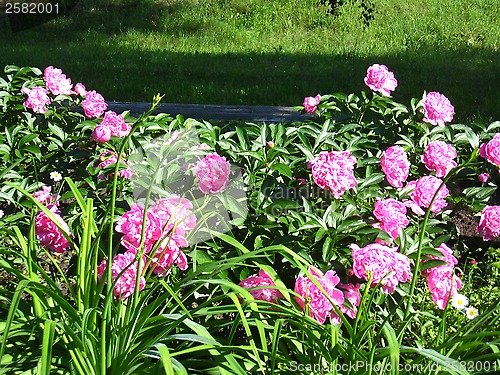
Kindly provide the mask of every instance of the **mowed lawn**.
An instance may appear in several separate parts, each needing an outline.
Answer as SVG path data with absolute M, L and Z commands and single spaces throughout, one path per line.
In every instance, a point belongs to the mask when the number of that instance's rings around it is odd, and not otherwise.
M 164 102 L 185 103 L 292 106 L 301 104 L 304 96 L 341 91 L 352 92 L 365 89 L 363 79 L 366 68 L 373 63 L 386 64 L 400 82 L 394 96 L 396 100 L 407 103 L 411 97 L 420 97 L 424 91 L 440 91 L 454 103 L 457 121 L 481 120 L 485 121 L 500 119 L 499 41 L 500 29 L 498 22 L 499 4 L 497 0 L 387 0 L 373 1 L 368 26 L 363 18 L 361 0 L 347 2 L 333 10 L 326 0 L 230 0 L 100 1 L 79 1 L 67 14 L 38 26 L 15 32 L 11 31 L 4 16 L 2 23 L 0 65 L 36 66 L 42 68 L 51 65 L 61 68 L 75 82 L 85 82 L 88 88 L 101 92 L 108 101 L 150 101 L 155 93 L 165 94 Z

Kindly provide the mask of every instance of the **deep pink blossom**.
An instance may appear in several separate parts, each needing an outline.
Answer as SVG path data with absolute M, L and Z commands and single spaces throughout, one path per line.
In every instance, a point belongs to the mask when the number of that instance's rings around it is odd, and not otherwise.
M 108 142 L 111 138 L 111 130 L 109 127 L 97 125 L 94 129 L 92 135 L 92 140 L 97 142 L 98 143 L 102 144 Z
M 244 288 L 249 289 L 249 293 L 257 300 L 261 300 L 274 303 L 278 303 L 278 299 L 284 298 L 282 294 L 278 289 L 274 288 L 260 288 L 258 287 L 275 286 L 274 282 L 267 272 L 261 269 L 257 275 L 250 276 L 241 281 L 238 285 Z
M 369 274 L 372 274 L 372 281 L 371 286 L 373 287 L 380 283 L 384 293 L 392 293 L 398 284 L 406 282 L 410 280 L 412 276 L 409 258 L 405 255 L 398 252 L 396 248 L 391 248 L 377 243 L 373 243 L 361 248 L 355 244 L 351 245 L 353 261 L 353 271 L 355 276 L 369 281 Z
M 335 198 L 340 198 L 344 192 L 356 186 L 357 182 L 354 175 L 354 167 L 357 161 L 355 157 L 353 157 L 349 151 L 322 151 L 318 157 L 310 161 L 308 164 L 310 166 L 314 182 L 321 188 L 328 188 Z
M 151 257 L 152 260 L 151 265 L 153 272 L 161 277 L 168 275 L 174 262 L 181 270 L 186 270 L 188 267 L 188 261 L 186 255 L 181 249 L 181 248 L 189 246 L 187 240 L 181 235 L 175 233 L 171 233 L 167 237 L 163 238 L 161 244 Z
M 479 181 L 483 183 L 487 183 L 490 179 L 490 175 L 487 173 L 483 173 L 478 176 Z
M 357 308 L 361 301 L 361 297 L 359 291 L 361 284 L 354 284 L 350 283 L 348 284 L 339 284 L 338 286 L 343 293 L 345 301 L 346 299 L 350 304 L 352 306 L 348 307 L 345 303 L 339 306 L 340 311 L 348 316 L 352 319 L 355 319 L 357 314 Z M 340 322 L 340 318 L 337 318 L 339 324 Z M 332 316 L 334 320 L 336 316 Z M 332 315 L 337 315 L 333 313 L 332 313 Z
M 73 93 L 72 88 L 71 79 L 67 78 L 65 74 L 63 74 L 61 69 L 55 68 L 52 65 L 44 69 L 44 79 L 47 87 L 53 95 L 70 95 Z
M 63 233 L 51 219 L 41 210 L 35 217 L 35 231 L 37 239 L 40 241 L 41 245 L 50 250 L 55 250 L 58 254 L 63 252 L 71 246 Z M 56 205 L 49 205 L 48 208 L 53 213 L 58 224 L 69 237 L 71 235 L 70 230 L 67 224 L 60 215 L 60 213 L 57 209 Z
M 407 157 L 406 153 L 401 146 L 396 145 L 390 147 L 383 152 L 381 159 L 381 166 L 384 173 L 390 185 L 397 188 L 401 188 L 406 180 L 409 174 L 410 168 L 410 164 Z
M 423 100 L 423 110 L 424 116 L 423 121 L 437 126 L 444 127 L 446 122 L 450 122 L 453 120 L 454 108 L 450 101 L 444 95 L 437 92 L 430 92 L 426 94 Z
M 481 144 L 479 151 L 480 156 L 487 159 L 490 163 L 494 164 L 498 168 L 500 168 L 500 133 L 496 133 L 494 137 L 489 142 L 485 144 Z
M 137 252 L 140 247 L 144 213 L 144 209 L 136 204 L 133 204 L 130 210 L 124 213 L 115 226 L 116 231 L 124 234 L 121 239 L 121 243 L 128 251 Z M 156 243 L 162 236 L 162 226 L 159 217 L 152 212 L 148 211 L 146 214 L 146 221 L 144 233 L 144 248 L 146 253 L 150 252 Z
M 112 281 L 116 282 L 113 289 L 114 298 L 123 300 L 131 296 L 135 291 L 138 272 L 138 262 L 135 258 L 135 254 L 127 251 L 126 253 L 116 255 L 113 260 L 111 266 L 111 273 Z M 107 260 L 103 259 L 98 267 L 98 275 L 99 281 L 106 274 Z M 144 273 L 140 271 L 139 290 L 144 290 L 146 283 L 145 277 L 141 275 Z M 144 257 L 142 263 L 144 266 Z
M 444 184 L 440 190 L 439 188 L 441 186 L 442 180 L 433 176 L 424 176 L 415 181 L 411 181 L 406 185 L 415 188 L 410 194 L 413 201 L 419 208 L 429 208 L 433 197 L 438 189 L 439 191 L 431 207 L 431 212 L 437 213 L 447 206 L 445 198 L 449 196 L 449 191 Z M 418 214 L 423 214 L 424 210 L 418 210 L 418 207 L 412 206 L 412 210 Z
M 364 80 L 365 84 L 373 91 L 378 92 L 384 96 L 390 96 L 392 91 L 396 89 L 398 83 L 394 76 L 393 72 L 389 71 L 385 65 L 375 64 L 367 68 L 367 74 Z
M 488 241 L 493 240 L 500 236 L 500 206 L 487 206 L 482 210 L 481 216 L 477 230 L 480 235 L 482 235 L 484 241 Z
M 91 91 L 87 91 L 85 98 L 82 102 L 82 106 L 84 110 L 85 116 L 92 118 L 100 117 L 104 113 L 107 108 L 107 105 L 102 95 L 93 90 Z
M 430 269 L 427 279 L 427 284 L 433 300 L 439 309 L 444 309 L 447 303 L 448 299 L 453 297 L 462 286 L 461 281 L 457 275 L 455 275 L 453 267 L 447 266 L 440 266 Z
M 331 313 L 333 306 L 329 299 L 339 307 L 344 303 L 344 295 L 341 290 L 336 288 L 340 281 L 339 277 L 336 275 L 335 271 L 330 270 L 323 274 L 320 270 L 310 267 L 309 272 L 324 290 L 324 292 L 306 275 L 297 277 L 294 289 L 298 296 L 295 297 L 296 301 L 304 311 L 308 305 L 310 315 L 323 325 L 327 317 Z
M 32 194 L 35 199 L 42 204 L 46 206 L 50 204 L 54 204 L 56 206 L 60 205 L 59 204 L 59 197 L 58 195 L 51 192 L 52 188 L 51 186 L 42 186 L 42 190 L 37 191 Z
M 98 167 L 102 169 L 112 166 L 118 161 L 118 155 L 110 150 L 104 150 L 99 157 L 99 162 Z M 128 168 L 119 169 L 118 176 L 129 179 L 133 174 L 133 170 L 129 168 L 124 154 L 122 154 L 122 158 L 120 160 L 120 165 L 126 166 Z M 109 177 L 109 178 L 113 177 L 114 173 L 110 172 L 107 176 L 102 173 L 101 172 L 98 176 L 99 179 L 102 180 Z
M 426 256 L 432 260 L 441 260 L 447 263 L 437 267 L 455 267 L 458 263 L 457 258 L 453 254 L 453 250 L 443 243 L 437 248 L 442 254 L 442 256 L 428 255 Z M 425 276 L 429 274 L 431 270 L 436 267 L 429 268 L 422 270 L 422 274 Z M 426 260 L 422 260 L 422 264 L 426 262 Z
M 104 116 L 99 126 L 108 128 L 110 131 L 112 136 L 120 137 L 124 137 L 128 135 L 131 130 L 131 126 L 126 123 L 122 114 L 117 114 L 113 111 L 107 111 Z
M 391 198 L 381 200 L 376 200 L 373 214 L 380 222 L 373 225 L 375 227 L 379 228 L 389 234 L 393 240 L 399 236 L 398 230 L 402 228 L 406 228 L 409 224 L 409 221 L 406 216 L 407 208 L 403 203 Z
M 457 163 L 453 160 L 458 156 L 453 146 L 442 141 L 431 141 L 428 145 L 424 154 L 422 157 L 422 161 L 424 162 L 427 169 L 432 171 L 436 171 L 436 177 L 444 177 L 449 171 L 457 166 Z
M 20 90 L 25 94 L 29 96 L 28 97 L 23 104 L 25 108 L 31 108 L 34 112 L 39 113 L 45 113 L 47 110 L 46 106 L 50 104 L 51 102 L 46 89 L 41 87 L 35 87 L 32 89 L 28 89 L 24 87 Z
M 303 103 L 304 110 L 309 113 L 313 113 L 316 112 L 317 108 L 317 105 L 319 105 L 321 97 L 319 94 L 314 97 L 305 97 Z
M 195 167 L 195 174 L 199 181 L 199 189 L 205 194 L 212 194 L 219 193 L 225 190 L 228 184 L 231 167 L 230 164 L 225 157 L 222 157 L 216 153 L 211 153 L 197 163 Z

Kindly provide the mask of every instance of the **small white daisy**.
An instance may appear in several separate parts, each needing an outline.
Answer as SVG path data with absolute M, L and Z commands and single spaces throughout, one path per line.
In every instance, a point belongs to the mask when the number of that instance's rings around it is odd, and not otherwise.
M 467 297 L 461 294 L 456 293 L 452 298 L 451 303 L 453 307 L 457 309 L 462 310 L 468 306 L 469 302 Z
M 56 171 L 54 171 L 50 173 L 50 179 L 51 179 L 56 182 L 58 182 L 62 180 L 62 174 Z
M 476 308 L 471 306 L 472 307 L 469 307 L 465 308 L 465 313 L 468 319 L 472 320 L 473 319 L 477 317 L 479 313 L 477 309 Z
M 0 220 L 4 215 L 4 211 L 0 209 Z

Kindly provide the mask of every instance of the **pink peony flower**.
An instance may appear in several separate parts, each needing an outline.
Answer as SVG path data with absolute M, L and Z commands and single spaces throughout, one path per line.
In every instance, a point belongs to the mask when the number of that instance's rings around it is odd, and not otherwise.
M 99 157 L 100 162 L 98 165 L 99 168 L 104 169 L 115 164 L 118 160 L 118 155 L 109 150 L 104 150 Z M 133 170 L 129 168 L 124 169 L 120 169 L 118 172 L 118 176 L 129 179 L 133 174 Z M 108 177 L 111 178 L 115 174 L 111 172 L 107 176 L 102 173 L 98 174 L 98 179 L 102 180 Z M 120 161 L 120 165 L 128 166 L 127 162 L 123 153 Z
M 199 189 L 205 194 L 212 194 L 219 193 L 225 190 L 227 186 L 231 167 L 230 164 L 225 157 L 222 157 L 216 153 L 211 153 L 197 163 L 195 167 L 195 174 L 199 181 Z
M 399 234 L 398 232 L 400 228 L 405 228 L 409 225 L 409 221 L 406 216 L 407 209 L 404 204 L 392 198 L 381 200 L 380 199 L 376 201 L 373 213 L 374 215 L 380 222 L 373 225 L 375 227 L 379 228 L 389 234 L 392 239 L 396 239 Z
M 261 269 L 257 275 L 250 276 L 243 280 L 238 285 L 244 288 L 249 289 L 249 293 L 257 300 L 261 300 L 274 303 L 278 303 L 278 299 L 284 298 L 282 294 L 278 289 L 272 288 L 258 288 L 260 287 L 271 286 L 275 286 L 274 282 L 267 272 Z
M 115 227 L 116 231 L 124 234 L 121 240 L 121 244 L 128 250 L 135 253 L 139 250 L 141 239 L 141 235 L 143 223 L 144 209 L 136 204 L 133 204 L 130 210 L 122 215 Z M 149 253 L 159 239 L 162 238 L 162 225 L 158 216 L 149 211 L 146 214 L 146 221 L 144 233 L 144 248 L 146 253 Z
M 116 255 L 113 260 L 111 266 L 112 281 L 115 282 L 113 290 L 114 298 L 123 300 L 131 296 L 135 290 L 138 271 L 138 263 L 135 259 L 135 254 L 131 252 L 124 252 L 126 253 Z M 98 277 L 100 281 L 105 274 L 106 272 L 107 263 L 106 259 L 103 259 L 98 267 Z M 144 273 L 140 271 L 139 290 L 144 290 L 146 283 L 145 277 L 141 275 Z
M 192 212 L 193 206 L 189 200 L 173 193 L 169 198 L 164 198 L 157 200 L 152 208 L 152 212 L 154 212 L 166 226 L 162 231 L 169 231 L 173 229 L 178 234 L 182 236 L 186 235 L 186 231 L 193 229 L 196 225 L 197 220 L 196 217 Z
M 437 249 L 444 255 L 440 257 L 432 255 L 427 255 L 429 259 L 436 260 L 441 260 L 447 263 L 444 265 L 439 266 L 422 270 L 422 274 L 425 276 L 429 274 L 432 269 L 439 267 L 449 267 L 453 268 L 458 264 L 458 260 L 456 258 L 453 254 L 453 250 L 443 243 Z M 422 260 L 422 264 L 426 262 L 426 260 Z
M 450 296 L 453 297 L 462 286 L 461 280 L 454 273 L 453 267 L 447 266 L 440 266 L 430 269 L 427 279 L 427 284 L 433 300 L 439 309 L 444 309 Z
M 367 74 L 364 80 L 365 84 L 373 91 L 378 92 L 384 96 L 390 96 L 392 91 L 396 89 L 398 83 L 394 76 L 393 72 L 389 71 L 385 65 L 374 64 L 367 69 Z
M 315 113 L 317 109 L 317 105 L 319 105 L 321 97 L 319 94 L 314 97 L 305 97 L 303 103 L 304 110 L 309 113 Z
M 422 161 L 424 162 L 427 169 L 432 171 L 435 170 L 436 172 L 436 177 L 444 177 L 449 171 L 457 166 L 457 163 L 453 160 L 458 156 L 453 146 L 442 141 L 434 141 L 429 143 L 423 156 L 422 157 Z
M 84 110 L 85 116 L 90 118 L 99 117 L 104 113 L 107 108 L 107 105 L 102 95 L 93 90 L 86 92 L 85 100 L 82 101 L 82 106 Z
M 416 181 L 412 181 L 406 185 L 411 186 L 415 189 L 409 194 L 417 207 L 411 206 L 413 211 L 418 214 L 424 214 L 423 210 L 418 210 L 418 207 L 429 208 L 429 207 L 434 195 L 439 188 L 443 180 L 433 176 L 423 176 Z M 431 207 L 431 212 L 437 213 L 447 206 L 445 199 L 449 195 L 449 191 L 444 184 L 443 186 L 439 191 Z
M 484 241 L 489 241 L 494 239 L 500 236 L 500 206 L 487 206 L 482 210 L 481 216 L 477 230 L 480 235 L 482 235 Z
M 500 133 L 496 133 L 492 140 L 491 140 L 486 144 L 481 144 L 479 151 L 479 155 L 484 158 L 485 158 L 491 163 L 500 168 Z
M 318 157 L 310 161 L 308 164 L 310 166 L 314 182 L 321 188 L 328 188 L 332 193 L 335 198 L 340 198 L 345 191 L 356 186 L 357 182 L 354 175 L 354 166 L 357 161 L 355 157 L 353 157 L 349 151 L 322 151 Z
M 380 283 L 384 293 L 392 293 L 400 282 L 403 283 L 409 281 L 412 277 L 409 258 L 405 255 L 398 252 L 397 248 L 393 248 L 375 243 L 373 243 L 361 248 L 355 244 L 351 245 L 353 261 L 353 272 L 356 277 L 368 280 L 371 273 L 372 275 L 372 281 L 371 286 L 373 287 Z
M 78 95 L 85 98 L 87 91 L 85 87 L 82 83 L 77 83 L 74 87 L 74 92 Z
M 347 284 L 339 284 L 338 287 L 342 290 L 345 300 L 349 301 L 351 306 L 349 307 L 344 304 L 339 306 L 340 311 L 348 316 L 352 319 L 355 319 L 357 314 L 357 308 L 361 302 L 361 298 L 359 292 L 361 285 L 359 284 L 354 284 L 351 283 Z M 337 318 L 339 324 L 340 322 L 340 318 Z
M 51 219 L 41 210 L 35 217 L 35 231 L 37 239 L 40 241 L 41 245 L 50 250 L 55 250 L 58 254 L 63 252 L 71 246 L 68 241 L 61 231 Z M 60 215 L 60 213 L 57 209 L 56 205 L 49 205 L 48 207 L 55 217 L 59 225 L 69 237 L 71 235 L 70 230 L 67 224 Z
M 186 255 L 181 249 L 183 247 L 188 247 L 188 242 L 184 237 L 175 233 L 171 234 L 165 238 L 164 238 L 160 246 L 151 257 L 152 258 L 151 267 L 153 268 L 153 272 L 161 277 L 167 276 L 170 272 L 171 268 L 174 263 L 182 270 L 186 270 L 188 267 L 188 263 Z
M 40 190 L 32 194 L 35 199 L 42 204 L 46 206 L 50 204 L 57 206 L 59 205 L 59 199 L 60 197 L 56 194 L 52 194 L 51 191 L 52 187 L 50 186 L 42 186 L 42 190 Z
M 47 110 L 46 105 L 50 105 L 51 101 L 47 94 L 47 89 L 40 87 L 36 87 L 30 90 L 24 87 L 20 90 L 25 94 L 29 96 L 28 97 L 23 104 L 25 108 L 31 108 L 34 112 L 39 113 L 45 113 Z
M 479 181 L 483 183 L 487 183 L 490 179 L 490 175 L 487 173 L 483 173 L 478 176 Z
M 107 111 L 104 116 L 99 126 L 108 128 L 112 136 L 120 137 L 124 137 L 128 135 L 131 130 L 131 126 L 125 123 L 123 115 L 119 115 L 112 111 Z
M 401 146 L 390 146 L 387 150 L 383 152 L 381 159 L 381 166 L 384 173 L 390 185 L 397 188 L 401 188 L 406 180 L 409 174 L 410 166 L 407 156 L 404 150 Z
M 65 74 L 63 74 L 61 69 L 55 68 L 52 65 L 44 69 L 44 79 L 47 87 L 53 95 L 72 95 L 72 88 L 71 79 L 67 78 Z
M 324 292 L 314 284 L 308 276 L 299 276 L 296 281 L 294 290 L 298 294 L 295 298 L 299 306 L 306 311 L 306 303 L 309 308 L 310 316 L 316 319 L 319 323 L 324 324 L 327 317 L 331 312 L 333 307 L 327 296 L 339 307 L 344 303 L 344 296 L 341 290 L 336 288 L 340 281 L 339 277 L 336 275 L 335 271 L 329 270 L 324 274 L 320 271 L 314 268 L 310 267 L 309 272 L 323 288 Z
M 423 110 L 424 116 L 423 121 L 435 125 L 443 127 L 445 126 L 445 122 L 451 122 L 453 119 L 454 108 L 449 100 L 443 95 L 437 92 L 430 92 L 426 94 L 423 100 Z
M 111 138 L 111 130 L 109 127 L 97 125 L 94 129 L 92 135 L 92 140 L 97 142 L 98 143 L 102 144 L 108 142 Z

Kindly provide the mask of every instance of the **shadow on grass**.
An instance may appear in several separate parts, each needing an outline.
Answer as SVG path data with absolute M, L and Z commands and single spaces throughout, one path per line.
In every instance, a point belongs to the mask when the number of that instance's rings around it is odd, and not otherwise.
M 454 47 L 438 50 L 432 47 L 420 46 L 395 55 L 382 55 L 363 58 L 351 55 L 329 55 L 274 53 L 234 53 L 230 54 L 180 53 L 149 45 L 145 48 L 122 36 L 128 32 L 154 34 L 154 19 L 144 18 L 157 8 L 141 10 L 142 17 L 122 17 L 136 21 L 111 22 L 98 18 L 86 29 L 80 24 L 84 21 L 69 21 L 65 24 L 52 24 L 13 34 L 6 31 L 0 38 L 4 52 L 0 58 L 0 65 L 36 66 L 42 68 L 51 65 L 61 68 L 75 82 L 82 82 L 89 88 L 101 92 L 108 101 L 150 101 L 155 93 L 165 94 L 164 102 L 239 105 L 275 105 L 292 106 L 301 104 L 304 96 L 337 92 L 356 92 L 366 89 L 363 80 L 367 67 L 374 63 L 386 64 L 395 74 L 400 84 L 394 94 L 394 99 L 408 105 L 410 97 L 421 97 L 424 91 L 438 91 L 446 95 L 456 107 L 456 121 L 467 122 L 478 118 L 484 121 L 500 119 L 499 54 L 495 51 L 470 47 Z M 182 34 L 197 30 L 204 26 L 193 23 L 175 31 Z M 183 9 L 166 8 L 162 10 L 174 13 Z M 72 31 L 77 26 L 81 31 Z

